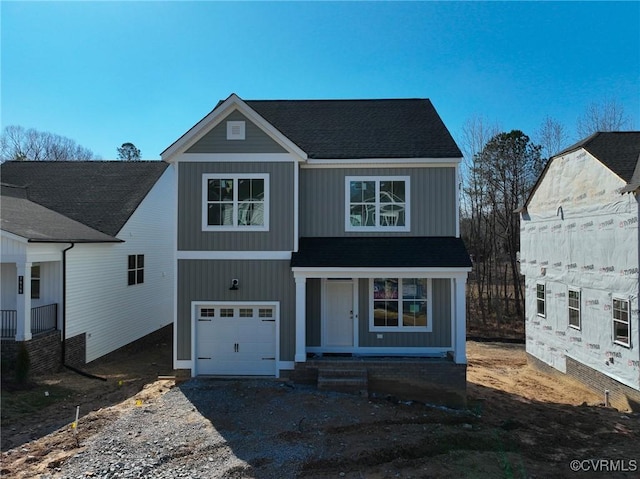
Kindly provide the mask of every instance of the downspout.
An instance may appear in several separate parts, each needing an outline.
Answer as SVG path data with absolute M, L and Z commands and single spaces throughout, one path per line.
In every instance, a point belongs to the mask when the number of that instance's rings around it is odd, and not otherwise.
M 83 376 L 93 379 L 98 379 L 103 381 L 107 381 L 107 379 L 81 370 L 66 364 L 66 319 L 67 305 L 66 282 L 66 253 L 75 246 L 75 243 L 71 242 L 69 247 L 62 251 L 62 332 L 61 355 L 61 362 L 64 367 Z

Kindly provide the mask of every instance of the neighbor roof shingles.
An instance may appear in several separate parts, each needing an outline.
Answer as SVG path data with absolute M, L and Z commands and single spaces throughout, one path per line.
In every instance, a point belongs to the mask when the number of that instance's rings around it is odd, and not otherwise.
M 629 131 L 625 132 L 597 132 L 575 144 L 556 155 L 556 157 L 578 149 L 583 148 L 615 173 L 627 183 L 631 181 L 640 157 L 640 131 Z
M 0 177 L 4 183 L 25 187 L 27 191 L 28 199 L 58 213 L 111 236 L 115 237 L 168 166 L 166 162 L 156 161 L 130 162 L 112 161 L 27 162 L 10 161 L 0 165 Z

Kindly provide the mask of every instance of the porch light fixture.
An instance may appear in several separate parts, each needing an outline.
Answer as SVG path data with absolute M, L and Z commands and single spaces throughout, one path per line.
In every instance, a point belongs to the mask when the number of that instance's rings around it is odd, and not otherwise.
M 231 282 L 231 287 L 228 289 L 233 290 L 238 290 L 239 288 L 239 280 L 237 279 L 232 279 Z

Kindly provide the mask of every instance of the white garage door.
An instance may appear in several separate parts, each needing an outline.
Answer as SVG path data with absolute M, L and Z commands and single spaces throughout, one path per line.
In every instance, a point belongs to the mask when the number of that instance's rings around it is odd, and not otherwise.
M 272 305 L 256 305 L 252 304 L 234 305 L 203 304 L 196 307 L 196 345 L 197 375 L 265 375 L 272 376 L 276 374 L 276 307 Z

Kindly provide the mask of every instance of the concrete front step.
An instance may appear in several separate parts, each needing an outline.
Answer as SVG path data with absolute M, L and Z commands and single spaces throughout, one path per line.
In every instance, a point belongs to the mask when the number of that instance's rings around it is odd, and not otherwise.
M 368 381 L 366 369 L 319 369 L 317 385 L 318 389 L 357 394 L 364 396 L 368 396 Z

